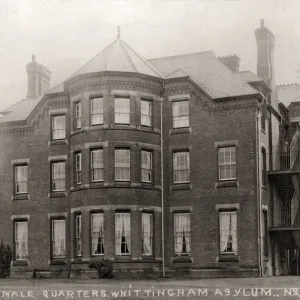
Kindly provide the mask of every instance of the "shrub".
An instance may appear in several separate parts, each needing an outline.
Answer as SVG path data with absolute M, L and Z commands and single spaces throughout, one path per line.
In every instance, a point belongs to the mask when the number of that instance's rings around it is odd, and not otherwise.
M 11 247 L 7 244 L 4 244 L 3 240 L 1 240 L 0 247 L 0 278 L 5 278 L 9 277 L 10 273 L 10 266 L 12 259 L 12 251 Z
M 103 259 L 105 260 L 96 261 L 91 263 L 89 267 L 94 269 L 98 270 L 99 278 L 113 278 L 113 273 L 112 275 L 113 269 L 113 263 L 112 261 L 108 259 Z

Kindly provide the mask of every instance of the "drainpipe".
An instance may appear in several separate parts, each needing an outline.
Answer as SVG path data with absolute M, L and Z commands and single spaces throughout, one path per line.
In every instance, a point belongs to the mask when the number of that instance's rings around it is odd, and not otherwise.
M 162 236 L 161 243 L 162 241 L 161 247 L 162 245 L 162 276 L 164 279 L 165 275 L 165 247 L 164 242 L 165 244 L 164 237 L 164 156 L 163 149 L 164 151 L 163 142 L 163 102 L 164 98 L 162 95 L 160 98 L 160 105 L 161 124 L 160 128 L 161 132 L 161 138 L 160 143 L 161 141 L 160 149 L 161 147 L 161 219 L 162 224 L 161 226 Z
M 258 230 L 258 255 L 259 275 L 261 278 L 262 274 L 262 258 L 261 239 L 262 236 L 261 231 L 261 226 L 262 222 L 261 209 L 261 182 L 260 161 L 260 134 L 261 128 L 260 123 L 261 113 L 261 109 L 258 109 L 256 116 L 256 145 L 256 149 L 257 155 L 256 153 L 257 173 L 257 210 Z

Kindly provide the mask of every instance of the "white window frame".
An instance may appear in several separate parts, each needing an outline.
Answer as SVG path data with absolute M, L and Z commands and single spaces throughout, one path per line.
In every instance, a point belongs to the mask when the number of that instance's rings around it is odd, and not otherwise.
M 28 220 L 19 220 L 21 221 L 16 221 L 14 222 L 15 236 L 15 258 L 17 261 L 20 260 L 27 260 L 28 258 Z M 22 224 L 26 224 L 26 228 L 25 237 L 24 235 L 22 239 L 19 239 L 20 232 L 19 234 L 18 230 L 19 232 L 18 225 L 22 223 Z M 24 254 L 21 256 L 17 255 L 19 254 L 18 250 L 19 248 L 23 248 L 22 250 Z M 19 245 L 19 243 L 25 244 L 23 245 Z
M 54 192 L 65 191 L 65 173 L 66 175 L 65 168 L 65 161 L 53 161 L 51 164 L 51 173 L 52 191 Z M 59 165 L 63 165 L 64 174 L 56 174 L 55 169 L 56 169 L 55 167 Z M 61 188 L 55 188 L 55 183 L 56 183 L 59 182 L 61 183 Z M 59 175 L 63 175 L 63 177 L 61 176 Z M 59 186 L 59 185 L 60 184 L 56 185 Z M 63 185 L 62 183 L 63 181 Z
M 128 213 L 124 213 L 116 212 L 115 215 L 115 254 L 118 256 L 127 256 L 131 255 L 131 215 L 128 211 Z M 124 226 L 124 232 L 122 232 L 123 228 L 122 224 L 118 224 L 118 219 L 119 220 L 121 220 L 125 218 L 130 218 L 127 220 L 128 226 L 128 231 Z M 126 252 L 122 252 L 122 244 L 125 245 L 125 249 L 129 250 Z M 118 226 L 117 225 L 120 227 L 121 231 L 117 230 Z M 118 245 L 120 245 L 120 249 L 118 249 Z M 126 242 L 126 238 L 127 236 L 127 240 Z M 123 239 L 124 237 L 125 241 Z
M 142 98 L 140 103 L 141 107 L 141 126 L 150 127 L 152 126 L 152 101 L 143 99 Z M 146 112 L 146 108 L 144 111 L 143 107 L 145 104 L 145 108 L 147 107 L 148 112 Z
M 76 178 L 76 184 L 78 185 L 82 183 L 82 156 L 81 152 L 77 152 L 75 156 L 75 162 Z
M 141 180 L 142 182 L 151 183 L 152 181 L 152 152 L 148 150 L 142 150 L 141 153 Z M 143 161 L 146 155 L 150 157 L 150 165 L 147 164 L 148 157 L 146 160 L 146 165 Z M 151 178 L 146 178 L 149 176 Z
M 103 153 L 104 155 L 103 149 L 92 149 L 91 152 L 91 174 L 92 182 L 103 182 L 104 180 L 104 162 Z M 97 160 L 100 162 L 95 161 L 95 157 L 96 153 L 99 153 L 100 155 L 100 159 Z M 99 175 L 100 178 L 95 178 Z
M 82 255 L 82 218 L 81 214 L 77 214 L 75 218 L 76 234 L 76 255 L 77 257 L 81 257 Z
M 235 180 L 237 179 L 236 172 L 236 147 L 234 146 L 226 146 L 222 147 L 219 147 L 218 150 L 218 156 L 219 176 L 219 180 L 222 181 Z M 223 179 L 221 176 L 222 172 L 221 169 L 223 168 L 228 169 L 231 174 L 233 169 L 235 170 L 235 176 L 225 176 Z M 223 152 L 227 150 L 228 151 L 229 149 L 229 154 L 230 160 L 229 162 L 225 162 L 225 152 L 224 155 L 220 152 Z M 221 162 L 221 154 L 222 154 L 224 158 L 224 162 Z M 233 155 L 232 156 L 233 152 L 234 149 L 234 160 L 232 159 Z M 225 173 L 226 175 L 226 170 Z
M 28 194 L 28 164 L 17 164 L 19 165 L 14 165 L 14 174 L 15 194 L 17 195 Z M 21 177 L 25 177 L 23 178 L 18 178 L 19 172 L 19 168 L 21 171 Z
M 142 215 L 142 255 L 145 256 L 152 256 L 153 254 L 153 214 L 148 212 L 143 212 Z M 145 246 L 145 240 L 148 240 L 149 245 L 148 250 Z M 146 229 L 146 227 L 150 227 L 150 231 L 149 229 Z
M 114 111 L 115 119 L 115 124 L 120 124 L 129 125 L 130 123 L 130 98 L 127 98 L 115 97 L 114 101 L 114 105 L 115 113 Z M 121 103 L 123 100 L 124 104 L 126 102 L 127 105 L 122 105 L 122 108 L 118 107 L 118 103 Z M 122 109 L 125 108 L 127 109 Z
M 66 116 L 64 115 L 53 115 L 52 118 L 52 140 L 62 140 L 66 138 Z M 58 121 L 61 120 L 61 122 Z
M 75 111 L 76 125 L 76 129 L 81 129 L 82 124 L 81 123 L 82 110 L 81 109 L 81 102 L 77 102 L 75 105 Z
M 104 213 L 92 213 L 91 216 L 91 244 L 92 256 L 103 256 L 105 252 L 104 245 Z M 94 230 L 95 225 L 94 223 L 94 219 L 97 217 L 101 218 L 100 219 L 100 230 L 98 231 Z M 100 248 L 99 247 L 99 251 L 96 250 L 95 252 L 95 246 L 98 250 L 98 245 Z M 97 252 L 101 252 L 99 253 L 95 253 Z M 100 239 L 100 244 L 99 242 Z
M 124 149 L 118 148 L 120 149 L 115 149 L 115 181 L 130 181 L 130 149 Z M 121 151 L 127 154 L 122 156 L 124 158 L 122 162 L 117 162 L 117 154 L 121 152 Z M 124 156 L 128 156 L 128 162 L 127 160 Z M 128 177 L 126 176 L 128 173 Z
M 173 182 L 177 184 L 178 183 L 189 183 L 190 181 L 190 155 L 189 151 L 182 151 L 178 152 L 174 152 L 173 155 Z M 186 163 L 184 166 L 178 165 L 177 166 L 178 159 L 181 160 L 183 159 Z
M 190 212 L 183 212 L 181 213 L 177 212 L 179 213 L 174 213 L 174 248 L 175 256 L 190 256 L 191 254 L 191 216 Z M 179 224 L 175 223 L 181 219 L 185 219 L 186 223 L 182 227 L 182 232 L 178 229 L 177 225 Z M 187 239 L 189 240 L 185 240 L 185 250 L 184 252 L 182 248 L 181 251 L 179 250 L 180 246 L 183 248 L 184 243 L 183 242 L 183 238 Z M 184 229 L 185 226 L 185 231 Z
M 231 210 L 229 211 L 219 211 L 219 217 L 220 237 L 220 241 L 219 239 L 220 246 L 220 250 L 219 250 L 221 255 L 237 255 L 238 253 L 237 230 L 237 211 L 235 210 Z M 224 216 L 225 218 L 225 215 L 229 216 L 229 220 L 232 222 L 227 225 L 229 225 L 228 230 L 222 229 L 226 226 L 223 226 L 222 222 L 224 222 L 224 218 L 221 217 Z M 226 249 L 223 247 L 228 247 L 229 244 L 231 244 L 232 251 L 227 251 L 223 250 Z M 227 231 L 229 231 L 227 236 L 226 230 Z M 237 249 L 234 249 L 234 242 L 235 244 L 235 248 Z M 235 217 L 235 220 L 231 219 Z M 233 229 L 232 226 L 236 226 Z M 227 243 L 227 245 L 224 244 Z
M 172 101 L 172 114 L 173 128 L 188 128 L 189 126 L 189 100 L 181 100 L 179 101 Z M 186 104 L 187 112 L 183 114 L 180 114 L 179 110 L 180 108 L 180 106 L 185 106 Z
M 52 250 L 52 258 L 65 258 L 66 256 L 66 220 L 64 219 L 52 219 L 51 229 L 52 231 L 52 240 L 51 238 L 52 246 L 51 244 Z M 63 236 L 60 242 L 60 243 L 64 242 L 64 247 L 61 255 L 56 255 L 54 250 L 55 248 L 55 243 L 57 242 L 55 239 L 55 222 L 63 224 Z
M 90 102 L 91 116 L 91 124 L 92 126 L 97 125 L 102 125 L 103 123 L 103 97 L 94 97 L 96 98 L 91 98 Z M 98 104 L 96 103 L 99 102 Z M 97 106 L 99 107 L 96 107 Z

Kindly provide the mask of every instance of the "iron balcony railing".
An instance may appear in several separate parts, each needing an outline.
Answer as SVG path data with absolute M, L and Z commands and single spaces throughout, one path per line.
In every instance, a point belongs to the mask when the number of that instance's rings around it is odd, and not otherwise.
M 299 170 L 300 168 L 300 150 L 288 151 L 280 151 L 282 147 L 273 147 L 273 151 L 270 153 L 268 153 L 268 157 L 270 166 L 269 171 L 282 171 L 295 170 Z

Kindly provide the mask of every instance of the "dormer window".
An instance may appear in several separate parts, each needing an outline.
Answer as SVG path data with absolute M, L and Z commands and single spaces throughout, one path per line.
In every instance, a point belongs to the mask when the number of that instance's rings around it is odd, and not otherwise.
M 114 100 L 115 106 L 115 123 L 118 124 L 130 124 L 130 99 L 128 98 L 115 98 L 115 102 Z
M 103 124 L 103 98 L 101 97 L 97 98 L 95 98 L 91 99 L 91 125 L 98 125 Z

